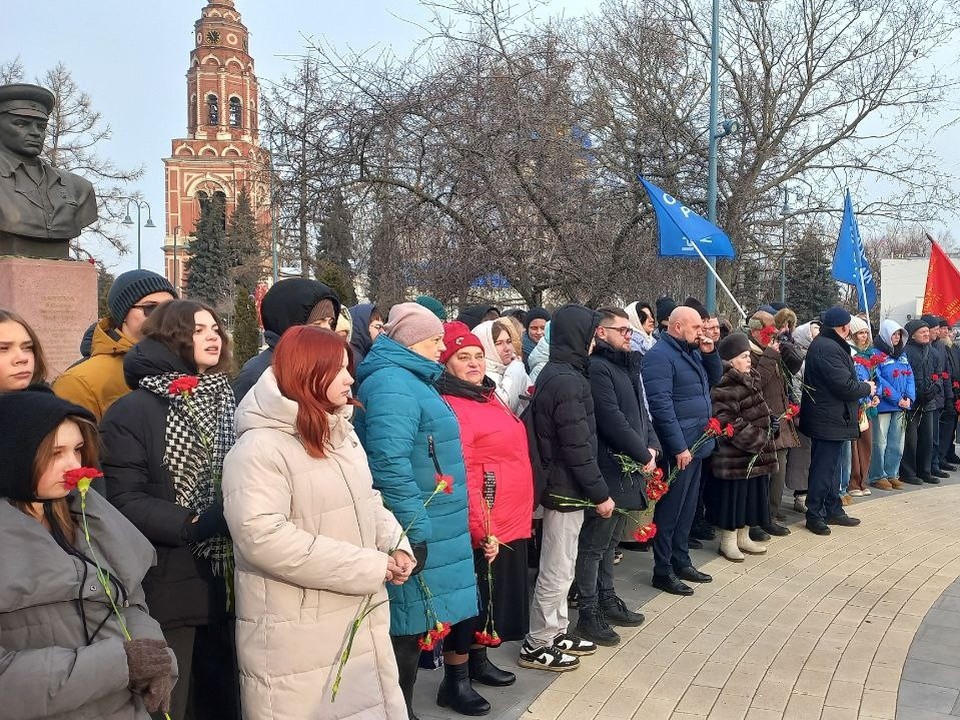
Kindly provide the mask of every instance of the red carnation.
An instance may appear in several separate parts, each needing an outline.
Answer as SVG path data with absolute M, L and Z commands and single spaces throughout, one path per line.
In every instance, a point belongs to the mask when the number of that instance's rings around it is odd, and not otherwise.
M 435 475 L 436 489 L 439 493 L 441 491 L 447 494 L 453 494 L 453 480 L 452 476 L 446 474 L 436 473 Z
M 940 375 L 942 379 L 949 379 L 949 373 L 945 371 L 942 371 Z
M 64 485 L 69 492 L 76 489 L 82 480 L 92 481 L 92 480 L 103 477 L 103 472 L 96 468 L 88 467 L 81 467 L 65 472 L 63 476 Z
M 723 435 L 723 429 L 719 420 L 712 416 L 709 420 L 705 429 L 706 434 L 716 437 Z
M 870 368 L 873 366 L 872 361 L 859 355 L 854 357 L 854 361 L 862 366 L 866 368 Z
M 651 478 L 653 481 L 663 480 L 664 476 L 664 472 L 661 468 L 657 467 L 653 472 Z
M 759 331 L 759 338 L 762 344 L 766 345 L 770 343 L 777 332 L 777 328 L 773 325 L 769 326 L 766 326 Z
M 647 542 L 652 539 L 656 534 L 656 524 L 652 522 L 645 526 L 637 527 L 633 534 L 634 539 L 639 542 Z
M 896 379 L 900 376 L 901 372 L 900 370 L 896 369 L 895 368 L 892 372 L 892 377 Z
M 425 635 L 418 640 L 419 648 L 423 651 L 432 651 L 436 645 L 437 640 L 431 631 L 428 631 Z
M 932 373 L 934 374 L 931 374 L 931 380 L 935 382 L 939 381 L 940 379 L 940 375 L 936 373 Z
M 888 357 L 885 353 L 881 352 L 877 352 L 873 357 L 874 364 L 879 365 L 886 361 Z
M 960 389 L 960 382 L 956 381 L 953 381 L 952 385 L 954 389 Z
M 892 394 L 889 388 L 884 388 L 883 391 L 883 396 L 887 398 L 891 397 Z
M 185 396 L 190 394 L 198 387 L 199 381 L 198 377 L 186 375 L 169 382 L 168 391 L 169 395 L 176 395 L 181 394 Z
M 960 400 L 959 398 L 956 402 L 955 400 L 955 409 L 959 414 L 960 412 Z
M 734 427 L 729 423 L 723 428 L 723 434 L 728 438 L 732 438 L 734 435 Z

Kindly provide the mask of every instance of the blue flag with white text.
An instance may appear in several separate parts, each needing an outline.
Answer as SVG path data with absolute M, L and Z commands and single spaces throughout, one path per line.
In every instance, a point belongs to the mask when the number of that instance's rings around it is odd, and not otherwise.
M 865 255 L 865 251 L 853 210 L 850 192 L 846 190 L 844 210 L 840 231 L 833 261 L 832 274 L 836 280 L 854 286 L 857 290 L 860 308 L 866 312 L 875 305 L 877 298 L 876 284 Z
M 660 256 L 698 257 L 693 245 L 694 242 L 705 256 L 733 259 L 736 255 L 731 241 L 724 231 L 684 205 L 678 200 L 642 177 L 638 178 L 646 190 L 655 211 L 659 233 L 659 252 Z

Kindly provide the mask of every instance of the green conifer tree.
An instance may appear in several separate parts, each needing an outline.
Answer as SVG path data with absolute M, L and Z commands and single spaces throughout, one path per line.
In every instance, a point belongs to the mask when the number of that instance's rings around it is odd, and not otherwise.
M 190 243 L 191 256 L 187 263 L 188 278 L 187 283 L 187 293 L 189 297 L 205 302 L 214 307 L 220 307 L 229 296 L 231 259 L 226 239 L 225 222 L 225 198 L 220 194 L 215 194 L 212 198 L 201 203 L 201 214 L 197 224 L 195 234 Z
M 233 345 L 233 355 L 235 364 L 238 369 L 251 358 L 259 352 L 260 338 L 256 308 L 252 296 L 244 292 L 237 292 L 234 310 Z
M 794 247 L 786 266 L 786 303 L 797 315 L 801 323 L 811 320 L 819 313 L 837 304 L 839 295 L 837 282 L 832 277 L 831 269 L 833 246 L 818 234 L 816 228 L 807 228 Z

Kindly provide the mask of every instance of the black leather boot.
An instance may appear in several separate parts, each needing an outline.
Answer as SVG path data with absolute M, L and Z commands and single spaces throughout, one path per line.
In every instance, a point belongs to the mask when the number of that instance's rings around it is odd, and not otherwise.
M 419 720 L 413 711 L 412 704 L 413 694 L 418 668 L 419 659 L 421 651 L 419 645 L 419 634 L 410 636 L 391 636 L 398 668 L 399 684 L 406 703 L 409 720 Z
M 445 664 L 444 669 L 444 678 L 440 685 L 437 698 L 437 704 L 441 707 L 449 707 L 459 714 L 470 716 L 480 716 L 488 714 L 491 708 L 490 704 L 473 689 L 469 678 L 468 663 L 463 663 L 456 665 Z
M 512 685 L 516 680 L 516 674 L 498 668 L 489 660 L 486 647 L 470 649 L 469 656 L 469 676 L 472 681 L 490 686 L 499 687 Z

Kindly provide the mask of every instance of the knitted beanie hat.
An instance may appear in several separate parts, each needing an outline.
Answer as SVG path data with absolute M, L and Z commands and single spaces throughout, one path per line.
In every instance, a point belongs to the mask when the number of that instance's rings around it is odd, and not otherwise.
M 425 307 L 432 312 L 442 321 L 447 321 L 447 313 L 442 303 L 437 299 L 428 295 L 421 295 L 416 297 L 415 302 Z
M 741 354 L 750 351 L 750 345 L 749 338 L 741 332 L 733 332 L 728 335 L 719 342 L 718 347 L 718 351 L 722 360 L 729 361 Z
M 0 497 L 26 502 L 36 501 L 33 489 L 33 467 L 38 448 L 46 436 L 58 427 L 67 416 L 77 416 L 95 423 L 95 418 L 88 410 L 57 397 L 48 387 L 38 385 L 22 391 L 0 394 L 0 457 L 4 458 L 5 469 L 0 476 Z
M 829 328 L 835 328 L 844 326 L 850 323 L 851 315 L 848 311 L 841 306 L 837 305 L 832 307 L 822 314 L 823 325 Z
M 467 347 L 475 347 L 483 350 L 483 346 L 480 340 L 475 334 L 471 332 L 467 325 L 458 321 L 444 323 L 444 336 L 443 340 L 445 348 L 440 357 L 440 363 L 445 364 L 454 355 L 459 351 Z
M 860 332 L 869 330 L 868 324 L 862 319 L 857 316 L 851 316 L 850 323 L 850 334 L 854 335 Z
M 383 328 L 388 336 L 406 347 L 410 347 L 431 337 L 444 334 L 444 328 L 439 318 L 431 311 L 422 305 L 415 302 L 406 302 L 395 305 L 391 308 L 388 321 Z
M 129 271 L 121 274 L 115 279 L 108 293 L 107 303 L 111 320 L 115 326 L 121 325 L 131 308 L 142 298 L 155 292 L 166 292 L 176 299 L 176 292 L 172 285 L 162 276 L 149 270 L 139 269 Z

